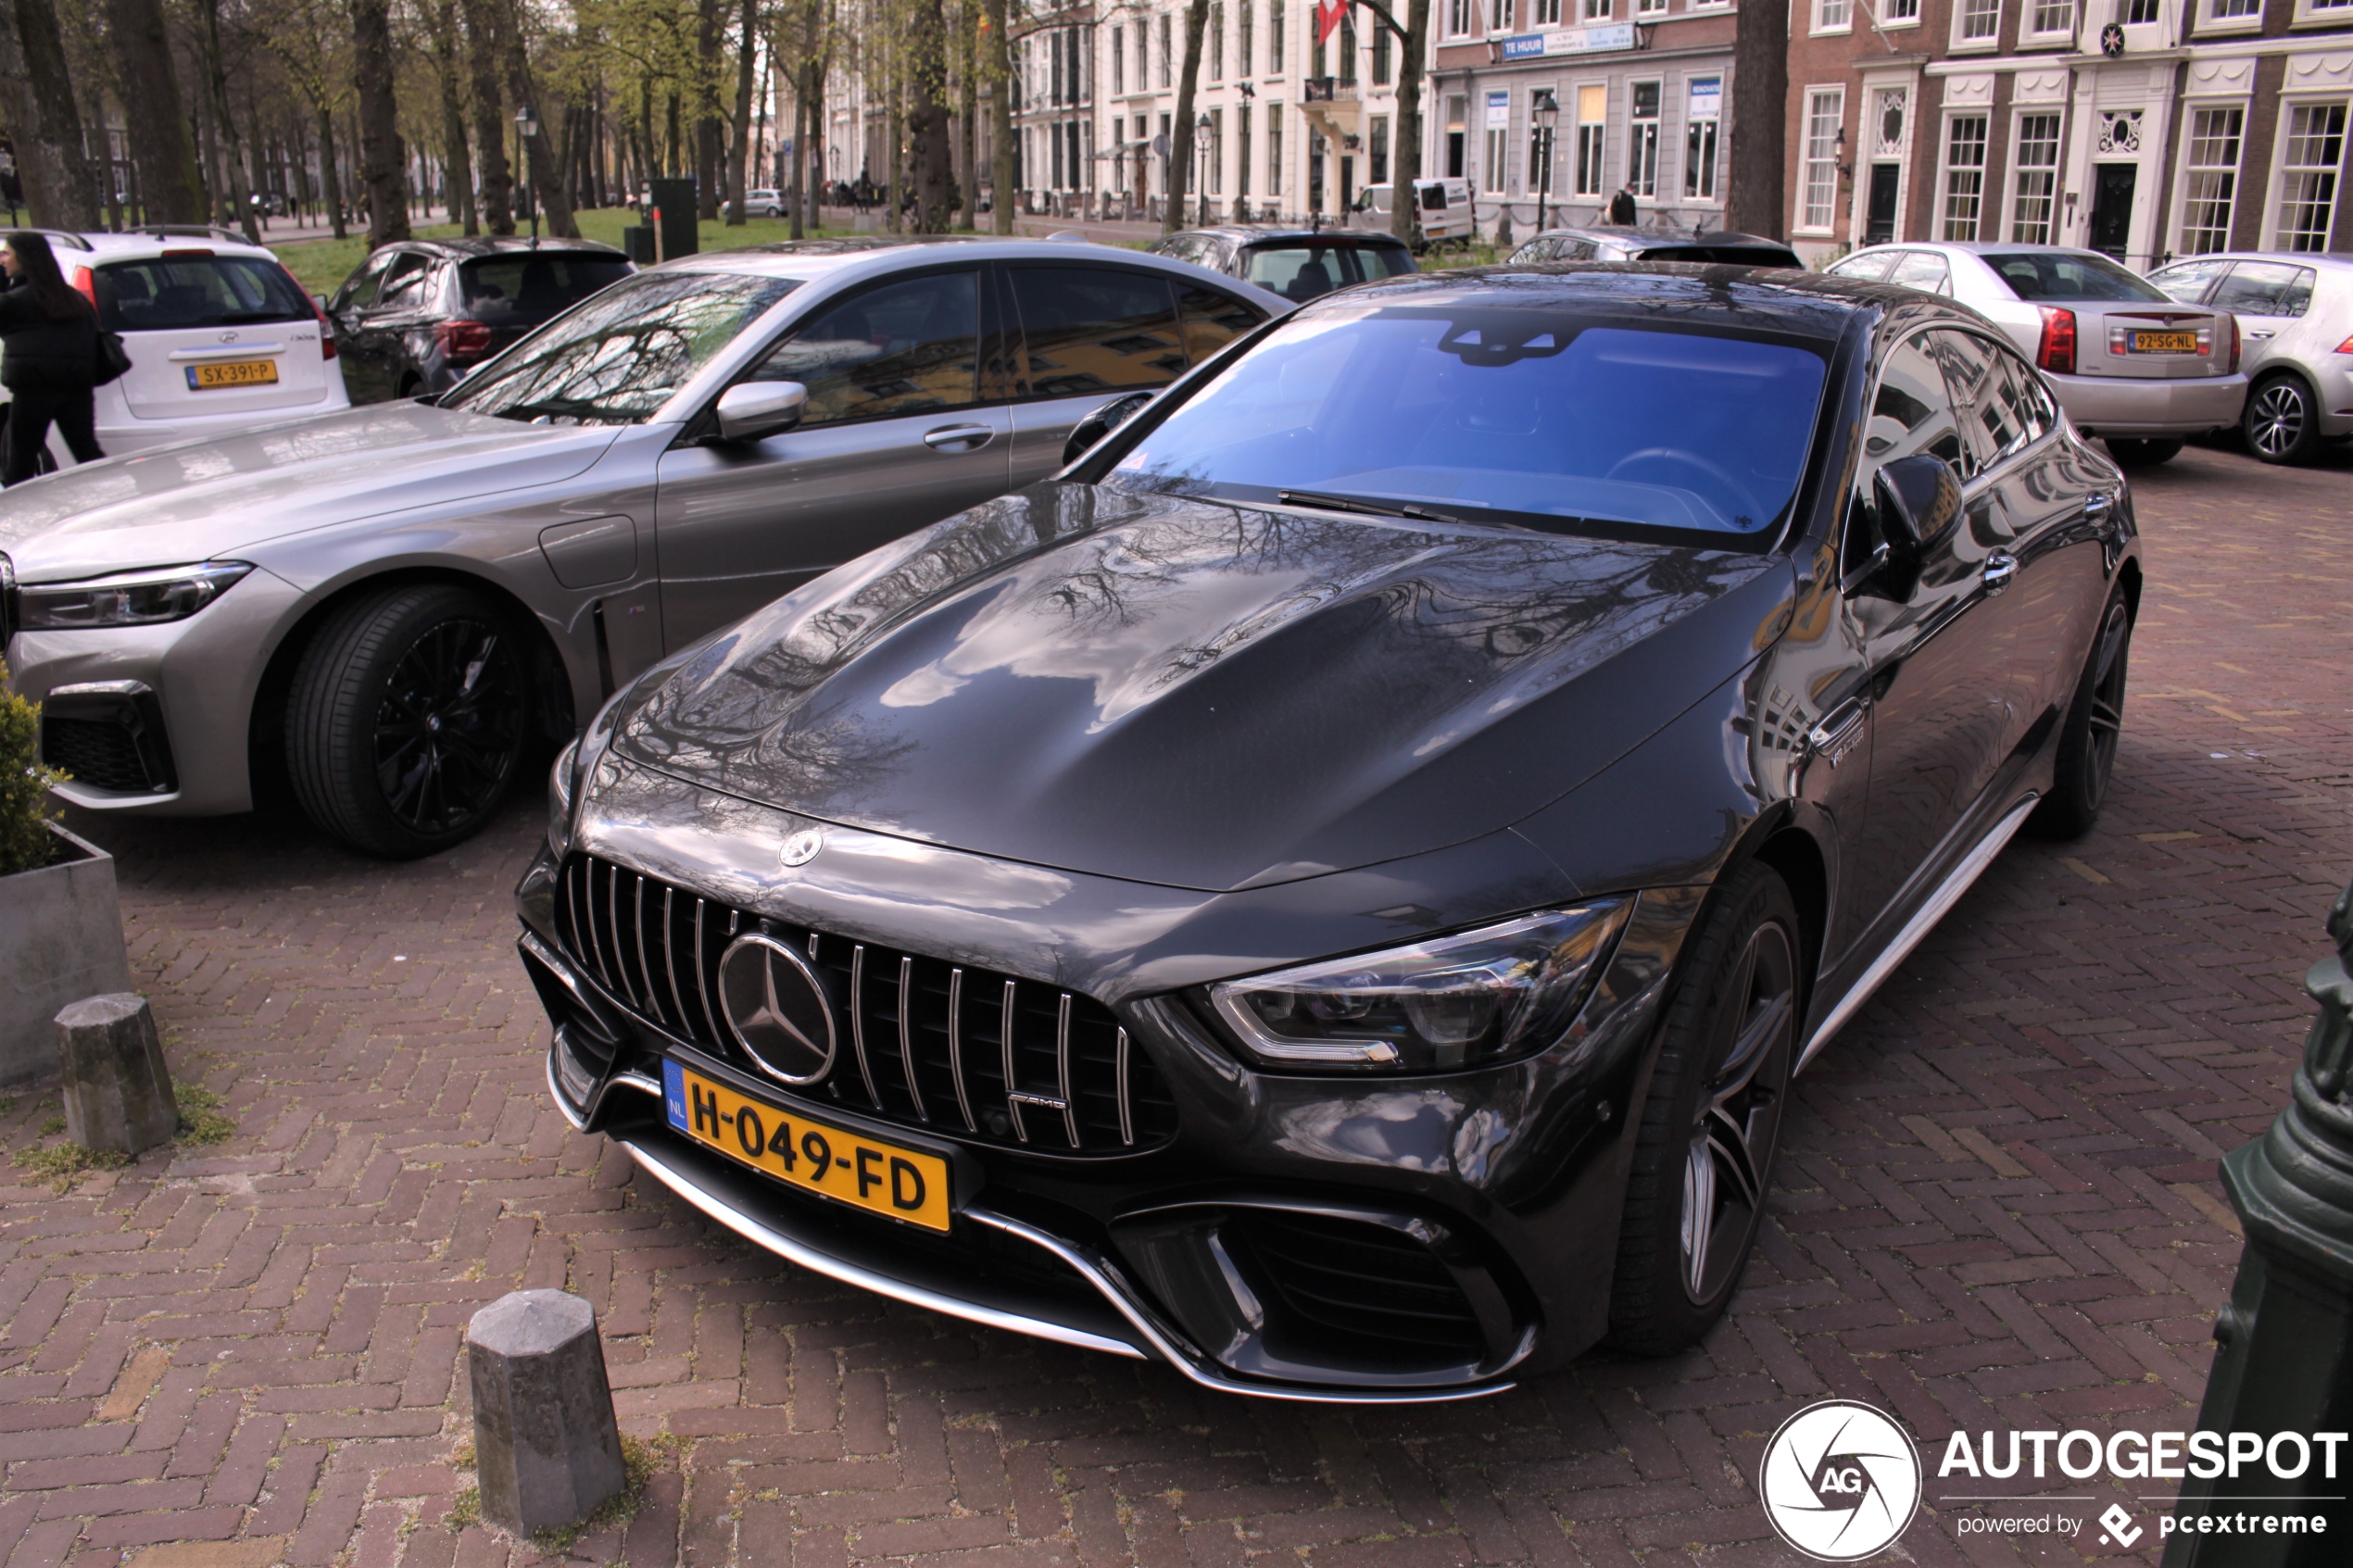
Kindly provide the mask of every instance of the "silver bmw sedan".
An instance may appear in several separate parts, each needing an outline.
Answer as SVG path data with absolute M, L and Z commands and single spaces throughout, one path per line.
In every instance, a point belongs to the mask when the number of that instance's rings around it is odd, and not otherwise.
M 439 398 L 371 406 L 79 467 L 0 495 L 0 636 L 18 691 L 43 703 L 43 759 L 72 775 L 59 793 L 89 809 L 193 817 L 250 809 L 258 779 L 280 769 L 320 827 L 361 850 L 396 858 L 427 854 L 472 834 L 497 809 L 534 746 L 566 736 L 637 671 L 873 547 L 1054 471 L 1077 421 L 1108 400 L 1163 386 L 1289 304 L 1256 287 L 1156 256 L 1051 242 L 900 243 L 862 240 L 805 243 L 691 257 L 627 278 L 540 329 Z

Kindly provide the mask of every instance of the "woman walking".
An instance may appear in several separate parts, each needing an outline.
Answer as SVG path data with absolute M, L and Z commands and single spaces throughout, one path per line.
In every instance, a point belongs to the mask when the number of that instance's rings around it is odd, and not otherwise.
M 10 284 L 0 295 L 0 383 L 10 394 L 3 448 L 0 452 L 0 484 L 13 485 L 36 476 L 49 429 L 54 422 L 77 461 L 89 462 L 104 456 L 94 435 L 93 391 L 97 344 L 97 320 L 92 304 L 66 282 L 44 235 L 17 231 L 0 240 L 0 267 Z

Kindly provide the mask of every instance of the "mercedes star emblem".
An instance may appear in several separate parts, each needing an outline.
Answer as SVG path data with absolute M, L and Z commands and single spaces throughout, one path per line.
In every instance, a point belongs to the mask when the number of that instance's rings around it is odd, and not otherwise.
M 833 1009 L 819 977 L 799 952 L 774 937 L 754 931 L 739 937 L 720 956 L 718 976 L 722 1010 L 731 1033 L 760 1069 L 785 1084 L 800 1086 L 820 1081 L 832 1067 L 837 1048 Z
M 817 855 L 824 843 L 822 828 L 812 826 L 797 830 L 785 840 L 780 856 L 782 867 L 796 868 L 806 864 Z

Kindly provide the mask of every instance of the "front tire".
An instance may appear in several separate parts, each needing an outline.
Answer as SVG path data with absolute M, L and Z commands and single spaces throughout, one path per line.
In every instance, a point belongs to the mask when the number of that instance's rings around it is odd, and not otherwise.
M 2250 452 L 2262 462 L 2277 465 L 2298 463 L 2313 456 L 2320 444 L 2319 421 L 2313 394 L 2301 379 L 2292 374 L 2281 374 L 2259 382 L 2250 390 L 2242 417 L 2241 429 Z
M 2110 782 L 2120 740 L 2121 721 L 2128 674 L 2132 616 L 2121 591 L 2112 595 L 2103 613 L 2099 632 L 2063 721 L 2052 790 L 2029 820 L 2038 836 L 2069 840 L 2082 835 L 2095 823 Z
M 361 596 L 333 613 L 303 652 L 292 684 L 286 722 L 287 770 L 305 814 L 328 834 L 362 851 L 392 859 L 414 859 L 470 838 L 497 812 L 518 773 L 527 737 L 524 660 L 509 620 L 479 593 L 453 585 L 420 583 Z
M 2169 461 L 2182 451 L 2183 442 L 2179 439 L 2136 439 L 2108 438 L 2106 443 L 2111 456 L 2119 465 L 2126 467 L 2153 467 Z
M 1674 1354 L 1697 1342 L 1724 1312 L 1755 1243 L 1794 1062 L 1803 998 L 1800 925 L 1789 888 L 1769 867 L 1751 862 L 1728 879 L 1689 951 L 1686 970 L 1669 1000 L 1653 1080 L 1645 1100 L 1623 1218 L 1610 1317 L 1609 1341 L 1618 1348 L 1647 1356 Z

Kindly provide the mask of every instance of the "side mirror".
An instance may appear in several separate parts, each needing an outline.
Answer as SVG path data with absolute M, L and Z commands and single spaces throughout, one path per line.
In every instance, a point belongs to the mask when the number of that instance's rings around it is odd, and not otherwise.
M 1127 395 L 1097 408 L 1076 425 L 1066 442 L 1063 455 L 1063 463 L 1067 466 L 1126 422 L 1158 395 L 1149 392 L 1140 392 Z
M 796 382 L 752 382 L 735 384 L 721 395 L 715 408 L 719 439 L 729 442 L 751 442 L 786 431 L 799 424 L 803 415 L 808 395 L 806 385 Z
M 1874 479 L 1874 501 L 1882 538 L 1898 562 L 1914 566 L 1950 533 L 1961 515 L 1962 501 L 1960 478 L 1944 458 L 1919 452 L 1881 465 Z

